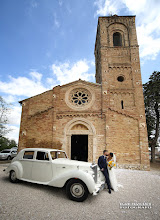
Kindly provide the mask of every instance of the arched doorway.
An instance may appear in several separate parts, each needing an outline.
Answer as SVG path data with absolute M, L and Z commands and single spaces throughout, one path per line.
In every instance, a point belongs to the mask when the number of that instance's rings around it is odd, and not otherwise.
M 88 160 L 88 135 L 78 135 L 73 134 L 72 136 L 71 134 L 71 158 L 72 160 L 85 161 L 87 162 Z
M 73 119 L 67 123 L 64 129 L 65 141 L 63 148 L 66 152 L 70 159 L 74 159 L 82 161 L 87 161 L 91 162 L 95 160 L 96 149 L 95 142 L 95 129 L 94 127 L 88 120 L 79 118 L 77 119 Z

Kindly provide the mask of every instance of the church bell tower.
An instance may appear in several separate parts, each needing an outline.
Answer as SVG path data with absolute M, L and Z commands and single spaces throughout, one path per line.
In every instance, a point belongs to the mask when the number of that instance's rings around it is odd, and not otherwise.
M 122 115 L 127 118 L 122 119 L 128 123 L 130 118 L 134 119 L 135 126 L 130 121 L 130 125 L 128 128 L 134 131 L 134 128 L 137 132 L 136 137 L 129 137 L 133 145 L 135 139 L 136 150 L 132 147 L 127 149 L 127 145 L 122 152 L 127 153 L 132 155 L 133 152 L 136 152 L 135 157 L 139 158 L 136 163 L 140 163 L 143 169 L 149 169 L 148 148 L 148 142 L 146 124 L 144 102 L 142 86 L 140 64 L 139 53 L 139 49 L 136 32 L 135 21 L 135 16 L 121 16 L 113 15 L 115 16 L 99 17 L 98 22 L 95 49 L 96 75 L 96 83 L 101 84 L 102 90 L 102 110 L 106 115 L 106 144 L 112 147 L 113 137 L 111 134 L 115 133 L 113 126 L 114 120 L 113 112 L 116 112 L 120 117 Z M 123 138 L 119 137 L 122 140 L 121 147 L 124 148 Z M 110 149 L 118 152 L 118 149 L 113 147 Z M 119 142 L 115 141 L 115 145 Z M 117 131 L 119 126 L 117 125 Z M 122 151 L 120 147 L 119 151 Z M 125 122 L 123 124 L 125 127 Z M 121 123 L 120 119 L 119 124 Z M 119 156 L 123 157 L 124 155 Z

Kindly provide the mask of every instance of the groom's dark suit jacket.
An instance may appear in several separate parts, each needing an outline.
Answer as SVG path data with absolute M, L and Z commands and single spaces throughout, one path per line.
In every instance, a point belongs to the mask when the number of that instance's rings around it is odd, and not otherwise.
M 111 184 L 110 183 L 108 171 L 107 166 L 107 162 L 106 164 L 107 160 L 106 162 L 106 157 L 104 157 L 103 155 L 99 157 L 98 161 L 98 165 L 100 168 L 100 169 L 104 168 L 104 171 L 101 172 L 104 174 L 106 181 L 107 184 L 109 189 L 111 189 Z
M 107 169 L 106 157 L 104 157 L 103 155 L 99 157 L 98 162 L 98 166 L 101 168 L 99 169 L 105 168 L 103 169 Z

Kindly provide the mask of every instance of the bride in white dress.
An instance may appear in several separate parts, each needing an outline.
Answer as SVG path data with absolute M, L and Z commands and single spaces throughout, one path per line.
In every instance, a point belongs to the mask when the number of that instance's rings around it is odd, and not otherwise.
M 115 173 L 115 167 L 114 169 L 115 165 L 113 164 L 116 164 L 116 158 L 115 154 L 111 153 L 110 152 L 108 156 L 107 163 L 109 165 L 111 163 L 112 163 L 111 168 L 108 166 L 107 167 L 108 169 L 109 177 L 111 185 L 111 187 L 114 191 L 118 191 L 118 187 L 119 183 L 118 185 L 117 180 Z

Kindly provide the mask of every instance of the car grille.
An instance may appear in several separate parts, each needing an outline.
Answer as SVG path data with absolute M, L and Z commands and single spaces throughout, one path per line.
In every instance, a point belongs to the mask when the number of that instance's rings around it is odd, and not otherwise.
M 98 169 L 97 164 L 92 164 L 91 167 L 94 173 L 93 177 L 95 182 L 96 184 L 97 182 L 97 173 Z

